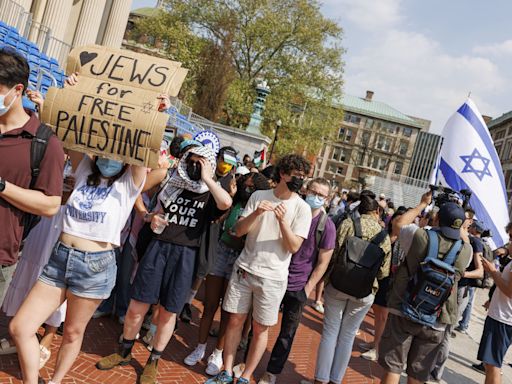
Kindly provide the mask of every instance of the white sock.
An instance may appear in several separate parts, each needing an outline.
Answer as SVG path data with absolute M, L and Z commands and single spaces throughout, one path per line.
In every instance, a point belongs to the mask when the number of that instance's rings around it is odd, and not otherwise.
M 216 348 L 215 349 L 213 352 L 214 355 L 219 356 L 217 355 L 222 355 L 223 351 L 221 348 L 220 350 Z
M 197 293 L 197 290 L 192 290 L 191 288 L 189 295 L 190 295 L 188 300 L 187 302 L 188 304 L 192 304 L 192 302 Z

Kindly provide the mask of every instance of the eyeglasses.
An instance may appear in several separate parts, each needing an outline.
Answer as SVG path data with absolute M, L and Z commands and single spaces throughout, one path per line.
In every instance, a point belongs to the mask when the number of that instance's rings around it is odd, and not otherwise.
M 329 197 L 321 193 L 314 191 L 310 189 L 308 189 L 307 192 L 318 197 L 323 198 L 325 198 Z

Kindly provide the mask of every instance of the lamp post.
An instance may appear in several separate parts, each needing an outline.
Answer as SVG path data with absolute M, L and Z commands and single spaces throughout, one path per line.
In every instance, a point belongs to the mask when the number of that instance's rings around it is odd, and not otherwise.
M 274 136 L 270 150 L 269 155 L 269 161 L 271 161 L 275 145 L 275 144 L 278 139 L 278 132 L 282 125 L 282 122 L 279 118 L 276 122 L 276 126 Z
M 257 134 L 261 134 L 260 127 L 261 123 L 263 119 L 262 114 L 265 108 L 266 97 L 270 94 L 271 90 L 266 81 L 261 81 L 256 87 L 257 97 L 253 105 L 253 111 L 249 124 L 247 128 L 247 132 Z

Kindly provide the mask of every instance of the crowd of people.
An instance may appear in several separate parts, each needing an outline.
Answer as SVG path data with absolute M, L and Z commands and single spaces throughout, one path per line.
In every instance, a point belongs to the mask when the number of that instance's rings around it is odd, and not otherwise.
M 130 364 L 134 343 L 144 328 L 148 330 L 142 339 L 151 351 L 139 381 L 143 384 L 157 383 L 158 363 L 180 320 L 190 321 L 190 305 L 200 287 L 204 285 L 203 309 L 195 347 L 183 362 L 192 367 L 206 357 L 208 336 L 214 332 L 218 341 L 206 364 L 207 384 L 249 383 L 268 346 L 269 329 L 277 324 L 282 311 L 279 333 L 260 384 L 275 384 L 286 365 L 307 299 L 314 295 L 313 307 L 323 314 L 323 329 L 316 362 L 314 382 L 342 384 L 359 328 L 371 308 L 375 316 L 375 338 L 361 357 L 378 362 L 384 369 L 383 384 L 398 383 L 405 366 L 409 384 L 440 381 L 453 334 L 467 331 L 475 289 L 491 287 L 488 313 L 478 354 L 487 383 L 501 383 L 500 369 L 506 352 L 512 342 L 512 269 L 510 244 L 492 252 L 482 237 L 486 231 L 471 209 L 458 200 L 432 201 L 432 192 L 425 192 L 416 208 L 397 207 L 388 199 L 369 190 L 334 191 L 326 178 L 310 178 L 311 165 L 302 155 L 285 155 L 274 164 L 260 171 L 246 155 L 241 163 L 234 147 L 223 147 L 217 152 L 197 141 L 178 137 L 162 149 L 159 167 L 153 170 L 107 158 L 64 150 L 59 140 L 42 126 L 36 114 L 23 109 L 22 99 L 24 92 L 43 110 L 44 101 L 39 93 L 27 90 L 29 67 L 23 56 L 5 49 L 0 50 L 0 211 L 0 301 L 8 318 L 11 340 L 1 340 L 0 354 L 17 353 L 24 384 L 44 383 L 38 373 L 50 357 L 50 347 L 63 322 L 62 339 L 50 384 L 61 384 L 78 356 L 90 318 L 114 314 L 123 326 L 118 346 L 95 364 L 100 371 Z M 80 74 L 71 74 L 65 85 L 71 87 L 80 81 Z M 220 329 L 212 329 L 213 319 L 221 306 Z M 239 345 L 246 351 L 243 361 L 235 361 Z M 168 108 L 168 96 L 159 96 L 160 109 Z M 38 143 L 45 145 L 36 162 Z M 37 338 L 42 325 L 45 336 Z

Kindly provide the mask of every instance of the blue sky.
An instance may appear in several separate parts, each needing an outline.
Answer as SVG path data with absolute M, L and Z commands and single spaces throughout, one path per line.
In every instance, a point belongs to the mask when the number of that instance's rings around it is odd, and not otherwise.
M 337 21 L 344 29 L 343 45 L 347 50 L 345 55 L 344 92 L 363 97 L 367 89 L 375 92 L 374 99 L 385 102 L 404 113 L 432 120 L 431 131 L 440 133 L 449 116 L 464 102 L 469 92 L 482 113 L 495 117 L 512 110 L 511 94 L 512 90 L 512 39 L 509 19 L 512 9 L 512 3 L 508 0 L 495 0 L 491 2 L 473 0 L 322 0 L 322 11 L 326 16 Z M 133 0 L 133 8 L 155 5 L 156 0 Z

